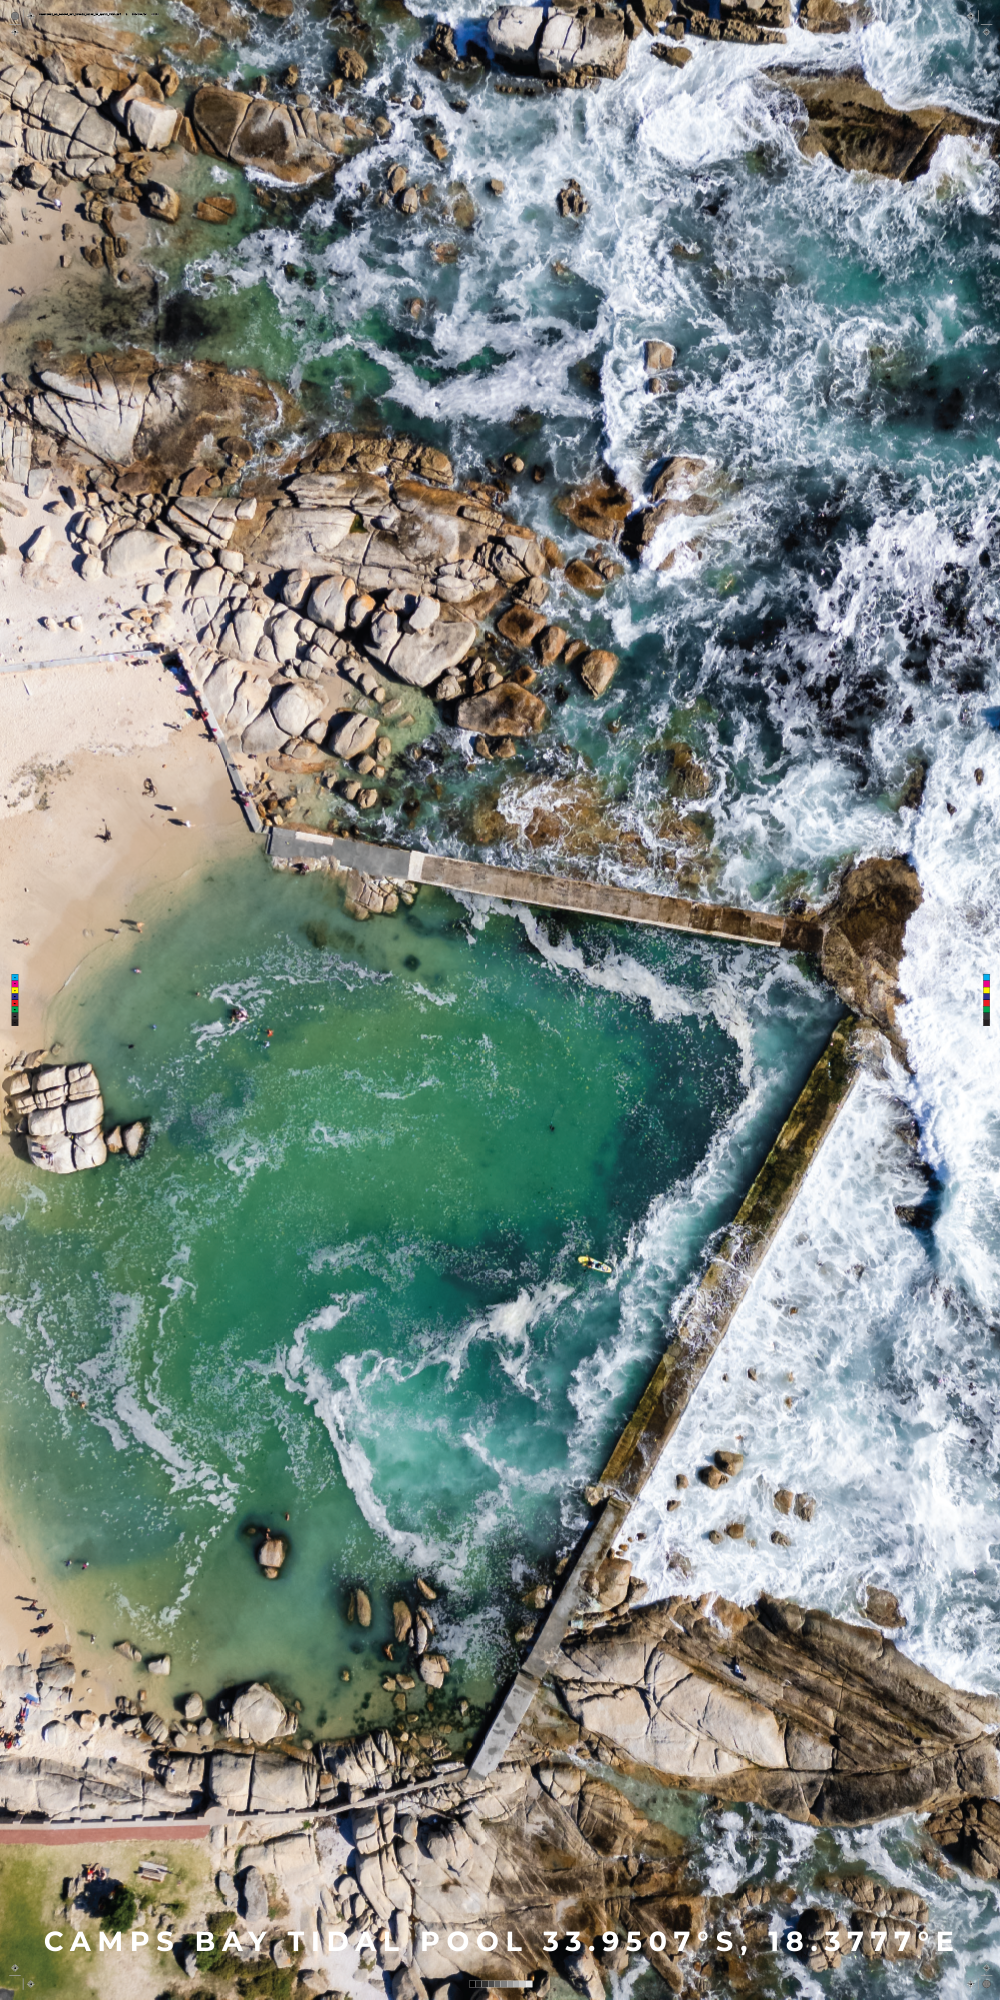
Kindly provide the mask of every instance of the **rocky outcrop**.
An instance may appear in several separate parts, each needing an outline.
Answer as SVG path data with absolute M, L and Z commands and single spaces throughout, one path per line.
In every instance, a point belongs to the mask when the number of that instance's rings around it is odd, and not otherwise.
M 547 721 L 548 711 L 542 699 L 516 683 L 501 683 L 495 687 L 461 702 L 456 710 L 460 728 L 486 736 L 523 737 L 539 732 Z
M 116 353 L 92 355 L 72 354 L 37 370 L 37 384 L 24 399 L 33 422 L 94 462 L 120 468 L 148 465 L 158 491 L 176 475 L 188 475 L 203 460 L 206 446 L 213 461 L 219 433 L 258 434 L 277 423 L 281 408 L 277 395 L 253 369 L 236 373 L 207 362 L 160 366 L 151 352 L 127 348 Z
M 723 42 L 783 44 L 786 40 L 785 30 L 791 24 L 791 0 L 761 0 L 761 4 L 753 4 L 753 0 L 722 0 L 719 8 L 695 4 L 695 0 L 676 0 L 671 19 L 697 38 Z
M 140 1120 L 126 1130 L 136 1135 L 132 1145 L 123 1144 L 119 1126 L 106 1136 L 103 1130 L 104 1102 L 92 1064 L 34 1063 L 17 1067 L 4 1078 L 5 1110 L 14 1134 L 25 1141 L 30 1162 L 42 1170 L 64 1174 L 104 1164 L 109 1152 L 125 1150 L 133 1159 L 142 1151 L 146 1130 Z
M 251 370 L 237 376 L 205 364 L 161 368 L 144 349 L 114 355 L 45 357 L 30 384 L 8 377 L 0 397 L 14 423 L 29 417 L 48 454 L 84 488 L 84 503 L 59 529 L 77 549 L 82 578 L 140 590 L 145 601 L 129 614 L 156 639 L 182 645 L 184 669 L 225 752 L 251 824 L 261 824 L 248 790 L 267 768 L 316 778 L 357 812 L 374 809 L 391 760 L 406 750 L 414 773 L 423 747 L 396 744 L 391 719 L 413 726 L 404 695 L 413 688 L 432 693 L 446 724 L 473 731 L 478 755 L 514 757 L 517 741 L 544 728 L 550 711 L 532 687 L 538 670 L 527 659 L 512 665 L 511 648 L 535 654 L 540 667 L 573 664 L 590 695 L 603 696 L 618 666 L 616 654 L 590 647 L 543 611 L 554 574 L 568 587 L 601 591 L 620 568 L 592 550 L 593 562 L 566 565 L 556 544 L 514 521 L 499 507 L 497 488 L 456 484 L 447 456 L 416 438 L 334 433 L 297 455 L 276 478 L 270 469 L 282 410 L 277 393 Z M 361 890 L 358 912 L 397 907 L 390 892 Z M 280 825 L 289 818 L 266 777 L 260 803 Z M 219 494 L 224 477 L 243 494 Z M 482 629 L 491 612 L 499 612 L 496 631 Z
M 344 147 L 344 123 L 337 114 L 325 110 L 317 114 L 307 107 L 298 108 L 212 84 L 197 90 L 190 113 L 195 132 L 204 149 L 241 166 L 262 169 L 279 180 L 299 186 L 334 171 Z
M 824 933 L 821 961 L 823 972 L 851 1010 L 871 1021 L 886 1034 L 896 1053 L 905 1061 L 905 1047 L 896 1025 L 896 1008 L 900 1001 L 898 973 L 903 951 L 906 924 L 923 899 L 917 872 L 903 857 L 873 858 L 849 869 L 833 901 L 822 914 Z
M 589 1740 L 599 1739 L 602 1753 L 632 1773 L 654 1771 L 667 1783 L 705 1791 L 724 1799 L 753 1801 L 811 1825 L 864 1825 L 906 1811 L 924 1811 L 965 1796 L 1000 1797 L 1000 1698 L 953 1690 L 912 1661 L 880 1633 L 764 1596 L 748 1611 L 723 1601 L 674 1599 L 632 1612 L 623 1631 L 602 1629 L 564 1642 L 554 1670 L 560 1705 Z
M 116 156 L 133 144 L 125 119 L 116 123 L 101 110 L 99 93 L 73 84 L 63 64 L 64 83 L 52 82 L 41 67 L 18 56 L 13 49 L 0 47 L 0 145 L 5 149 L 5 164 L 16 163 L 17 157 L 56 168 L 70 180 L 85 179 L 95 172 L 114 172 Z
M 670 523 L 683 518 L 697 519 L 715 513 L 719 501 L 710 489 L 714 477 L 704 460 L 679 455 L 669 459 L 651 483 L 648 500 L 635 508 L 625 519 L 620 532 L 620 544 L 623 552 L 637 562 L 645 557 L 660 530 Z M 673 558 L 671 554 L 663 566 L 668 567 Z
M 940 106 L 922 106 L 904 110 L 893 108 L 859 69 L 831 72 L 780 68 L 766 72 L 770 82 L 795 95 L 804 125 L 798 144 L 807 158 L 824 157 L 845 170 L 862 171 L 910 182 L 927 171 L 942 140 L 948 136 L 963 136 L 997 152 L 998 127 Z
M 943 1850 L 949 1860 L 956 1862 L 982 1881 L 1000 1881 L 1000 1801 L 994 1796 L 968 1798 L 954 1803 L 933 1814 L 926 1823 L 926 1832 Z
M 504 8 L 490 17 L 487 30 L 490 53 L 499 64 L 514 71 L 577 83 L 620 76 L 625 68 L 629 43 L 635 30 L 625 11 L 611 6 L 589 5 L 573 8 L 539 6 Z

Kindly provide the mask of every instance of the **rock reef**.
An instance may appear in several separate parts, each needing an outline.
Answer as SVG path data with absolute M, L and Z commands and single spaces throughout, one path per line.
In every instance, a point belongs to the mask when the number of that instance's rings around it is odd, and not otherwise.
M 595 1631 L 565 1641 L 553 1672 L 560 1705 L 600 1755 L 631 1774 L 655 1772 L 668 1784 L 686 1786 L 724 1799 L 753 1801 L 812 1825 L 864 1825 L 904 1812 L 925 1812 L 967 1796 L 1000 1796 L 1000 1698 L 954 1691 L 908 1658 L 884 1634 L 765 1596 L 747 1610 L 713 1596 L 696 1600 L 678 1598 L 631 1610 L 623 1630 Z
M 105 1164 L 109 1151 L 137 1159 L 146 1146 L 147 1126 L 140 1120 L 103 1130 L 104 1100 L 91 1063 L 63 1064 L 30 1060 L 25 1067 L 18 1064 L 4 1078 L 5 1112 L 14 1135 L 24 1140 L 31 1165 L 61 1175 Z
M 223 1908 L 257 1909 L 260 1930 L 270 1939 L 269 1884 L 284 1915 L 273 1924 L 276 1959 L 290 1922 L 307 1932 L 333 1925 L 389 1975 L 394 2000 L 435 2000 L 455 1974 L 532 1979 L 541 1995 L 551 1971 L 593 2000 L 629 1962 L 622 1933 L 637 1932 L 640 1949 L 672 1990 L 681 1991 L 693 1960 L 688 1941 L 721 1919 L 747 1944 L 764 1942 L 774 1924 L 802 1931 L 812 1971 L 837 1964 L 858 1931 L 866 1958 L 879 1958 L 886 1917 L 898 1931 L 890 1956 L 922 1959 L 927 1902 L 859 1871 L 820 1879 L 824 1903 L 792 1916 L 786 1884 L 741 1883 L 723 1899 L 709 1894 L 683 1839 L 636 1806 L 621 1787 L 635 1779 L 763 1805 L 805 1824 L 861 1826 L 904 1813 L 931 1812 L 925 1833 L 980 1879 L 995 1879 L 1000 1863 L 1000 1700 L 950 1689 L 873 1631 L 766 1597 L 746 1611 L 715 1597 L 623 1607 L 564 1640 L 546 1697 L 505 1762 L 485 1781 L 464 1770 L 434 1733 L 381 1729 L 347 1741 L 295 1746 L 296 1714 L 263 1682 L 221 1697 L 216 1741 L 200 1695 L 181 1696 L 176 1726 L 120 1696 L 112 1715 L 73 1708 L 77 1671 L 63 1651 L 0 1670 L 0 1814 L 71 1820 L 156 1822 L 209 1816 Z M 322 1937 L 313 1946 L 311 1990 L 325 1991 Z M 580 1953 L 544 1945 L 549 1932 L 584 1939 Z M 414 1616 L 401 1600 L 396 1627 Z
M 893 108 L 858 68 L 829 72 L 781 67 L 767 72 L 770 81 L 795 95 L 807 124 L 799 139 L 800 150 L 809 159 L 824 157 L 840 168 L 879 175 L 910 182 L 927 172 L 942 141 L 950 135 L 970 139 L 996 154 L 998 143 L 998 127 L 940 106 L 921 106 L 904 110 Z

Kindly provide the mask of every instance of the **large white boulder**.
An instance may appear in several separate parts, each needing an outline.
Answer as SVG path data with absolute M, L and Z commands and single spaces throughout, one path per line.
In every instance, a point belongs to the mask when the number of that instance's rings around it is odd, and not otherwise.
M 52 1137 L 30 1138 L 28 1142 L 28 1153 L 31 1163 L 40 1169 L 61 1174 L 75 1171 L 74 1150 L 74 1141 L 67 1135 L 63 1133 Z
M 261 525 L 246 551 L 248 559 L 277 568 L 292 569 L 301 568 L 312 574 L 328 571 L 333 558 L 340 553 L 361 561 L 367 546 L 367 534 L 351 534 L 355 513 L 338 508 L 316 507 L 305 509 L 275 509 Z
M 271 711 L 279 727 L 289 737 L 301 736 L 305 728 L 318 718 L 324 705 L 324 697 L 311 689 L 300 685 L 284 687 L 271 700 Z
M 408 684 L 424 688 L 465 659 L 476 643 L 476 626 L 463 620 L 438 621 L 427 631 L 408 631 L 402 635 L 390 654 L 388 664 L 393 675 Z
M 172 546 L 165 538 L 139 528 L 126 530 L 109 543 L 104 551 L 105 574 L 110 578 L 115 579 L 137 576 L 165 569 Z
M 238 1695 L 223 1716 L 223 1722 L 230 1736 L 238 1740 L 263 1745 L 294 1733 L 297 1723 L 296 1717 L 288 1713 L 280 1699 L 267 1684 L 254 1683 Z
M 265 708 L 244 730 L 241 739 L 242 749 L 249 755 L 266 755 L 278 751 L 288 739 L 287 733 L 279 726 L 269 706 Z
M 337 755 L 348 758 L 363 754 L 376 742 L 381 726 L 378 720 L 356 713 L 337 726 L 332 737 L 331 747 Z
M 622 14 L 589 19 L 557 11 L 548 16 L 538 47 L 537 66 L 541 75 L 561 75 L 572 69 L 592 67 L 609 76 L 619 76 L 628 57 Z
M 158 103 L 140 95 L 131 99 L 124 111 L 124 121 L 129 137 L 137 147 L 147 151 L 163 150 L 172 144 L 179 126 L 181 113 L 165 103 Z
M 28 1132 L 31 1137 L 45 1139 L 64 1134 L 65 1128 L 63 1106 L 32 1110 L 28 1115 Z
M 68 1103 L 64 1110 L 65 1130 L 76 1137 L 98 1129 L 102 1123 L 104 1108 L 103 1097 L 100 1094 Z
M 72 1157 L 74 1170 L 80 1170 L 103 1165 L 108 1157 L 108 1149 L 101 1130 L 92 1130 L 72 1140 Z
M 546 8 L 515 7 L 503 9 L 489 18 L 487 36 L 491 52 L 498 60 L 515 69 L 532 72 L 536 69 L 536 50 L 548 17 Z

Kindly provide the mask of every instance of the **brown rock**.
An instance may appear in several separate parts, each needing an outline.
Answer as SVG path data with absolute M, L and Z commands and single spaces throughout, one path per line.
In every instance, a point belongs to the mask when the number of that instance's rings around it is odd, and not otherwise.
M 606 580 L 592 566 L 580 559 L 575 559 L 566 564 L 565 575 L 567 580 L 576 588 L 589 595 L 597 596 L 602 594 L 606 587 Z
M 775 1508 L 781 1513 L 786 1516 L 791 1513 L 795 1494 L 789 1489 L 777 1489 L 773 1497 Z
M 824 973 L 851 1010 L 865 1016 L 885 1032 L 898 1055 L 905 1060 L 905 1047 L 895 1025 L 896 1007 L 900 999 L 897 982 L 906 924 L 923 899 L 919 879 L 907 860 L 897 857 L 867 860 L 848 872 L 832 904 L 822 914 L 824 933 L 821 962 Z
M 946 136 L 960 136 L 979 141 L 996 152 L 996 129 L 979 120 L 936 106 L 923 106 L 905 111 L 895 110 L 858 69 L 827 73 L 782 68 L 765 72 L 771 81 L 794 93 L 807 117 L 807 127 L 798 144 L 808 158 L 823 155 L 845 170 L 863 171 L 910 182 L 927 171 L 940 143 Z
M 628 1776 L 655 1773 L 661 1782 L 709 1792 L 719 1799 L 751 1801 L 811 1826 L 868 1825 L 895 1814 L 938 1809 L 952 1812 L 956 1802 L 995 1797 L 1000 1780 L 1000 1698 L 952 1689 L 906 1657 L 881 1633 L 764 1595 L 749 1610 L 715 1597 L 708 1615 L 704 1598 L 630 1607 L 630 1624 L 566 1636 L 554 1672 L 560 1703 L 588 1741 L 596 1737 Z M 994 1833 L 977 1820 L 981 1836 L 992 1841 Z
M 360 84 L 367 75 L 368 66 L 363 56 L 355 49 L 342 45 L 337 51 L 335 59 L 336 74 L 344 81 L 354 85 Z
M 794 1513 L 796 1518 L 806 1523 L 811 1522 L 815 1516 L 816 1502 L 813 1497 L 803 1493 L 796 1493 L 794 1503 Z
M 735 1521 L 727 1524 L 724 1532 L 728 1538 L 735 1540 L 740 1540 L 744 1538 L 745 1534 L 745 1523 L 741 1521 Z
M 497 629 L 500 634 L 520 649 L 528 650 L 544 628 L 546 621 L 543 615 L 523 605 L 515 603 L 497 622 Z
M 557 625 L 550 625 L 542 633 L 537 645 L 538 656 L 543 666 L 553 665 L 559 657 L 567 643 L 568 635 L 565 629 Z
M 156 219 L 172 223 L 178 219 L 181 211 L 180 196 L 174 188 L 162 183 L 152 181 L 146 183 L 145 195 L 149 211 Z
M 496 736 L 524 737 L 539 732 L 548 718 L 548 709 L 539 697 L 513 683 L 507 682 L 461 702 L 456 713 L 459 728 L 482 733 L 485 737 Z
M 604 1559 L 597 1570 L 583 1580 L 584 1588 L 592 1599 L 596 1600 L 602 1612 L 615 1609 L 626 1601 L 633 1566 L 627 1560 L 609 1556 Z
M 413 1618 L 409 1607 L 405 1601 L 397 1600 L 392 1605 L 395 1641 L 401 1644 L 409 1643 L 413 1625 Z
M 1000 1879 L 1000 1803 L 993 1797 L 972 1796 L 936 1812 L 926 1823 L 926 1830 L 931 1839 L 937 1842 L 952 1861 L 967 1869 L 979 1880 L 992 1881 Z
M 860 6 L 844 7 L 839 0 L 801 0 L 798 18 L 799 25 L 811 32 L 841 34 L 849 32 L 853 20 L 861 10 Z
M 552 1591 L 550 1586 L 542 1582 L 531 1587 L 521 1595 L 521 1602 L 529 1609 L 538 1610 L 542 1609 L 551 1601 Z
M 770 1539 L 772 1543 L 777 1546 L 786 1548 L 791 1546 L 791 1538 L 781 1530 L 774 1530 L 771 1534 Z
M 570 179 L 559 191 L 555 199 L 559 215 L 579 218 L 588 212 L 588 204 L 584 198 L 580 184 L 574 179 Z
M 195 214 L 200 220 L 215 224 L 222 224 L 232 219 L 237 211 L 237 203 L 233 197 L 215 194 L 211 194 L 201 199 L 195 206 Z
M 698 1481 L 712 1490 L 716 1490 L 728 1484 L 728 1475 L 715 1465 L 700 1467 L 697 1474 Z
M 692 58 L 693 51 L 667 41 L 653 41 L 650 52 L 654 56 L 673 66 L 680 68 L 686 65 Z
M 609 651 L 598 649 L 587 653 L 580 663 L 580 676 L 594 698 L 599 698 L 607 689 L 613 678 L 618 666 L 618 656 Z
M 615 541 L 634 503 L 632 495 L 618 483 L 608 468 L 604 467 L 593 479 L 561 495 L 555 502 L 557 511 L 583 532 L 600 540 Z
M 211 85 L 204 85 L 197 91 L 190 111 L 195 131 L 203 148 L 241 166 L 259 166 L 277 178 L 297 185 L 313 180 L 330 170 L 330 150 L 307 137 L 296 115 L 284 104 Z
M 674 365 L 675 353 L 673 346 L 668 343 L 656 340 L 647 340 L 644 344 L 644 365 L 648 373 L 671 369 Z
M 735 1475 L 742 1471 L 744 1463 L 744 1456 L 741 1452 L 725 1449 L 718 1449 L 713 1455 L 716 1466 L 722 1471 L 730 1475 Z
M 894 1594 L 887 1590 L 869 1584 L 866 1593 L 863 1615 L 873 1623 L 884 1629 L 898 1630 L 905 1628 L 907 1621 Z

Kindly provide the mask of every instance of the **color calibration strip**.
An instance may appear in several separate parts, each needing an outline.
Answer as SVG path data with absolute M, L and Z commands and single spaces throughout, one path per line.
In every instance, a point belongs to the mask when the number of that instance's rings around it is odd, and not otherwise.
M 988 973 L 983 978 L 983 1025 L 990 1026 L 990 999 L 991 977 Z
M 11 1026 L 15 1027 L 19 1025 L 19 999 L 20 995 L 19 982 L 19 975 L 15 974 L 11 976 Z M 988 1007 L 988 1001 L 983 1004 Z

